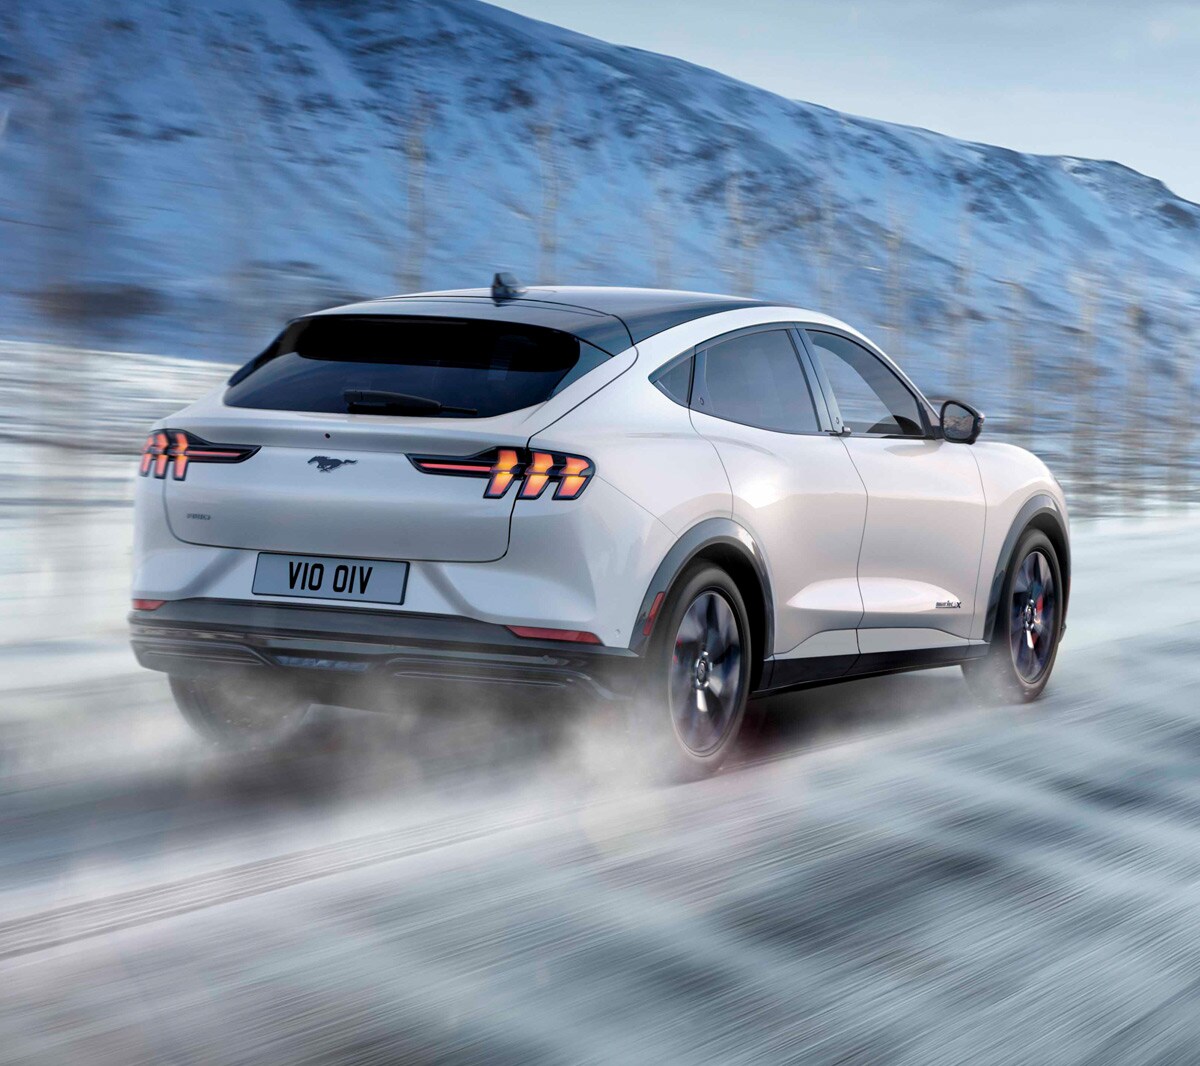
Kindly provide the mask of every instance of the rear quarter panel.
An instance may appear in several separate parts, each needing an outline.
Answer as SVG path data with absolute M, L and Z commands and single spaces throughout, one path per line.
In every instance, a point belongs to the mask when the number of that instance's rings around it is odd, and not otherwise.
M 732 516 L 733 502 L 729 481 L 715 448 L 695 431 L 688 410 L 659 391 L 648 379 L 657 369 L 712 338 L 737 329 L 771 322 L 792 323 L 809 314 L 787 306 L 739 309 L 695 319 L 638 342 L 636 349 L 613 359 L 620 362 L 620 373 L 585 403 L 559 416 L 548 410 L 544 428 L 536 435 L 536 443 L 548 447 L 582 450 L 597 463 L 597 475 L 656 516 L 678 536 L 707 518 Z
M 641 520 L 628 509 L 653 517 L 654 525 L 637 532 L 635 544 L 622 535 L 607 579 L 621 591 L 605 595 L 608 624 L 627 630 L 628 623 L 635 618 L 654 574 L 669 551 L 690 529 L 711 518 L 733 518 L 734 504 L 729 478 L 713 444 L 696 431 L 689 410 L 664 394 L 649 380 L 656 370 L 714 337 L 752 325 L 796 322 L 806 313 L 782 306 L 741 309 L 695 319 L 638 342 L 637 349 L 620 357 L 622 370 L 585 401 L 552 419 L 532 437 L 532 446 L 587 455 L 596 465 L 596 479 L 614 491 L 613 502 L 621 501 L 622 522 L 638 528 Z M 520 508 L 514 514 L 511 554 L 523 542 Z M 590 580 L 599 585 L 602 576 L 595 573 Z
M 588 456 L 596 466 L 593 481 L 576 505 L 551 500 L 519 501 L 514 510 L 507 565 L 544 573 L 571 574 L 578 606 L 562 590 L 544 600 L 577 610 L 589 606 L 594 620 L 587 626 L 608 642 L 626 644 L 632 639 L 634 622 L 659 564 L 686 530 L 709 517 L 730 515 L 731 499 L 728 480 L 713 447 L 693 430 L 688 411 L 654 388 L 640 364 L 533 437 L 531 447 Z
M 630 499 L 678 535 L 706 518 L 731 515 L 732 499 L 728 480 L 714 448 L 693 429 L 688 410 L 661 393 L 648 379 L 644 362 L 640 361 L 610 385 L 535 435 L 533 445 L 557 451 L 584 453 L 595 463 L 596 477 Z

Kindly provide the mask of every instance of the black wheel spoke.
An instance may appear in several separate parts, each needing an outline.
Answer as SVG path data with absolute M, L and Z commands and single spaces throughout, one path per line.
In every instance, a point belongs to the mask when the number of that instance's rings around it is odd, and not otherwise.
M 677 734 L 684 745 L 699 755 L 710 751 L 722 741 L 732 723 L 740 693 L 744 666 L 738 622 L 732 607 L 723 595 L 714 590 L 705 590 L 690 604 L 681 621 L 676 637 L 668 682 L 670 709 Z
M 1053 570 L 1044 551 L 1035 549 L 1026 556 L 1014 577 L 1010 609 L 1010 646 L 1014 668 L 1021 679 L 1028 683 L 1034 683 L 1043 675 L 1049 663 L 1057 634 L 1056 621 L 1057 604 Z
M 703 619 L 697 610 L 695 604 L 685 616 L 676 639 L 677 645 L 681 643 L 689 647 L 697 644 L 703 639 L 705 628 Z
M 1032 579 L 1032 571 L 1030 562 L 1027 558 L 1023 563 L 1017 574 L 1013 588 L 1014 597 L 1020 596 L 1028 592 Z

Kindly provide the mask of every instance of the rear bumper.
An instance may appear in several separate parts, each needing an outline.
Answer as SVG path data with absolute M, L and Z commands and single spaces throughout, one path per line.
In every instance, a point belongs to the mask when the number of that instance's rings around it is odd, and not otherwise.
M 171 601 L 153 612 L 136 610 L 129 615 L 132 648 L 142 667 L 181 676 L 201 675 L 224 669 L 272 669 L 285 671 L 291 680 L 311 680 L 314 690 L 348 687 L 358 683 L 448 681 L 580 690 L 604 698 L 624 698 L 632 694 L 639 656 L 625 648 L 525 640 L 515 636 L 505 626 L 457 617 L 196 598 Z

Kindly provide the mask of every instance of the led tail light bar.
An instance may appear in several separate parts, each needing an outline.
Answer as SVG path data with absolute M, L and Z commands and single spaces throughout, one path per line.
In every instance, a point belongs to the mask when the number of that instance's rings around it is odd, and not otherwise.
M 184 430 L 164 429 L 149 434 L 141 455 L 139 473 L 143 477 L 152 475 L 160 479 L 165 478 L 169 469 L 174 480 L 184 480 L 190 463 L 239 463 L 252 456 L 260 449 L 256 446 L 212 444 Z
M 538 499 L 550 484 L 555 484 L 553 498 L 557 500 L 572 500 L 580 496 L 595 472 L 594 464 L 584 456 L 510 447 L 500 447 L 469 457 L 430 456 L 408 456 L 417 469 L 426 474 L 487 479 L 484 497 L 502 499 L 513 484 L 519 484 L 518 499 Z

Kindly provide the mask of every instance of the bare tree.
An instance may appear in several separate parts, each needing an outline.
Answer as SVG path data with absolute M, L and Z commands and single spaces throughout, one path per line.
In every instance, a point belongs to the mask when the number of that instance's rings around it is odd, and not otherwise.
M 1169 502 L 1180 507 L 1189 501 L 1192 486 L 1190 477 L 1195 429 L 1195 368 L 1193 356 L 1192 332 L 1184 325 L 1186 318 L 1181 318 L 1175 323 L 1170 414 L 1170 430 L 1167 443 L 1166 491 Z
M 969 397 L 972 382 L 970 345 L 971 339 L 971 233 L 969 212 L 964 209 L 960 216 L 958 256 L 954 274 L 951 355 L 947 378 L 952 391 L 958 396 Z
M 885 325 L 889 338 L 889 354 L 896 358 L 901 356 L 904 325 L 907 309 L 907 257 L 905 225 L 899 210 L 889 196 L 884 240 L 886 251 L 885 293 L 886 321 Z
M 97 227 L 98 166 L 88 113 L 100 80 L 96 68 L 96 26 L 91 18 L 83 18 L 64 29 L 64 63 L 44 66 L 39 72 L 40 93 L 35 96 L 40 147 L 39 156 L 36 263 L 43 343 L 36 345 L 26 421 L 40 443 L 31 461 L 34 470 L 71 472 L 71 492 L 82 500 L 95 491 L 96 480 L 87 476 L 76 476 L 97 460 L 92 453 L 78 451 L 76 428 L 90 422 L 92 354 L 82 340 L 93 335 L 88 325 L 98 306 L 90 293 L 89 267 L 93 254 L 100 254 L 104 237 Z M 38 492 L 55 493 L 56 478 L 39 479 Z M 35 507 L 35 522 L 53 523 L 51 511 Z M 66 571 L 55 567 L 51 577 L 56 584 L 70 580 Z M 85 538 L 79 549 L 85 556 L 91 550 Z
M 1183 399 L 1179 411 L 1179 460 L 1176 467 L 1179 489 L 1178 497 L 1182 502 L 1189 503 L 1194 499 L 1193 471 L 1195 463 L 1194 446 L 1196 435 L 1195 420 L 1198 412 L 1194 336 L 1194 332 L 1189 336 L 1180 335 L 1183 347 L 1178 364 L 1183 380 Z
M 564 94 L 554 88 L 550 98 L 542 104 L 528 126 L 538 159 L 541 194 L 541 209 L 538 224 L 538 280 L 549 284 L 559 280 L 559 221 L 563 202 L 572 184 L 565 142 L 564 107 Z
M 406 233 L 404 243 L 404 261 L 400 279 L 401 291 L 418 291 L 423 287 L 427 237 L 427 215 L 426 194 L 428 154 L 426 137 L 434 114 L 434 101 L 423 89 L 418 88 L 413 91 L 412 105 L 406 110 L 407 118 L 402 140 L 402 148 L 405 159 Z
M 558 236 L 557 229 L 557 217 L 560 200 L 559 173 L 555 155 L 556 125 L 554 117 L 535 123 L 532 129 L 538 156 L 542 201 L 539 219 L 538 264 L 538 279 L 550 283 L 556 280 L 556 267 Z
M 92 244 L 89 233 L 93 207 L 91 200 L 93 176 L 86 111 L 90 80 L 86 72 L 91 50 L 82 43 L 71 51 L 73 61 L 60 72 L 61 81 L 47 102 L 42 126 L 42 172 L 37 183 L 40 195 L 40 292 L 43 314 L 52 328 L 52 340 L 76 343 L 87 300 L 82 288 L 88 251 Z
M 1086 270 L 1070 279 L 1079 303 L 1078 350 L 1073 364 L 1072 385 L 1075 417 L 1072 432 L 1074 479 L 1086 501 L 1093 501 L 1099 486 L 1097 475 L 1099 422 L 1099 378 L 1096 362 L 1098 288 L 1095 276 Z
M 725 204 L 727 223 L 727 243 L 728 251 L 724 270 L 730 276 L 733 290 L 740 294 L 748 293 L 745 264 L 747 258 L 746 237 L 746 224 L 741 186 L 742 175 L 733 164 L 733 150 L 730 146 L 727 150 L 727 157 L 730 161 L 725 178 Z
M 816 237 L 815 246 L 817 262 L 819 291 L 822 311 L 833 313 L 838 291 L 838 280 L 836 276 L 834 211 L 832 197 L 828 183 L 823 179 L 817 180 L 816 214 Z
M 727 226 L 726 233 L 727 256 L 724 270 L 731 280 L 733 292 L 744 295 L 752 295 L 756 281 L 755 259 L 762 235 L 751 216 L 746 190 L 747 173 L 742 169 L 735 155 L 735 147 L 731 139 L 726 144 L 725 153 L 726 163 L 724 187 Z
M 1123 471 L 1123 493 L 1130 507 L 1136 510 L 1140 507 L 1145 475 L 1145 411 L 1151 365 L 1148 355 L 1151 318 L 1144 304 L 1135 296 L 1130 295 L 1125 310 L 1125 378 L 1124 402 L 1126 413 L 1124 421 L 1126 426 Z
M 261 245 L 259 230 L 258 167 L 267 154 L 261 143 L 261 117 L 252 90 L 260 71 L 248 43 L 253 38 L 250 24 L 241 21 L 230 34 L 222 31 L 217 14 L 205 35 L 198 35 L 182 8 L 173 9 L 179 21 L 178 38 L 194 51 L 184 66 L 212 126 L 219 150 L 211 157 L 224 162 L 223 174 L 218 163 L 208 175 L 219 191 L 226 215 L 222 232 L 227 242 L 228 267 L 225 272 L 227 318 L 233 320 L 233 332 L 243 344 L 262 340 L 259 325 L 260 308 L 267 302 L 262 291 L 261 268 L 256 262 Z M 216 62 L 222 77 L 210 77 L 209 62 Z M 196 45 L 204 49 L 199 55 L 194 53 Z
M 1008 312 L 1010 376 L 1011 430 L 1014 439 L 1027 446 L 1031 443 L 1033 426 L 1039 415 L 1034 378 L 1034 352 L 1028 340 L 1028 316 L 1027 312 L 1028 290 L 1026 283 L 1003 278 L 1000 283 L 1008 288 L 1012 299 Z
M 651 153 L 651 196 L 648 212 L 648 222 L 652 237 L 655 276 L 657 286 L 668 288 L 673 286 L 672 256 L 674 241 L 674 200 L 672 184 L 667 178 L 671 156 L 665 137 L 665 131 L 655 131 Z

